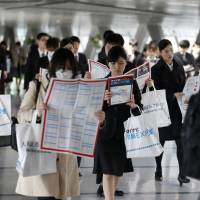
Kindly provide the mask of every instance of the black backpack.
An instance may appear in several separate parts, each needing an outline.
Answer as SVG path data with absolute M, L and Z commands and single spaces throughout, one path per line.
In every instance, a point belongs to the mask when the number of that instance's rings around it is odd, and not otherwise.
M 185 175 L 198 179 L 200 179 L 200 94 L 195 94 L 197 95 L 192 96 L 190 100 L 189 105 L 184 122 L 182 134 L 182 138 L 184 157 L 184 166 Z

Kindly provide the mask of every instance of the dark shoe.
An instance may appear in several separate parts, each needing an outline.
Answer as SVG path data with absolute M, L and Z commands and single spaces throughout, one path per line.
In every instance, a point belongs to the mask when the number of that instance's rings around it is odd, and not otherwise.
M 161 171 L 156 170 L 155 175 L 155 180 L 157 181 L 161 181 L 159 182 L 163 181 L 162 171 L 160 170 Z
M 104 197 L 103 188 L 102 184 L 101 186 L 100 184 L 97 190 L 97 197 Z M 115 192 L 115 196 L 123 196 L 124 194 L 124 192 L 120 190 L 116 190 Z
M 103 191 L 103 187 L 104 186 L 100 185 L 99 186 L 96 193 L 97 193 L 97 197 L 103 197 L 104 196 Z
M 82 175 L 80 171 L 79 173 L 79 177 L 82 177 Z
M 120 190 L 116 190 L 115 192 L 115 196 L 124 196 L 124 192 Z
M 182 184 L 185 183 L 189 183 L 190 181 L 191 180 L 184 175 L 180 175 L 179 173 L 178 180 L 181 188 L 182 186 Z

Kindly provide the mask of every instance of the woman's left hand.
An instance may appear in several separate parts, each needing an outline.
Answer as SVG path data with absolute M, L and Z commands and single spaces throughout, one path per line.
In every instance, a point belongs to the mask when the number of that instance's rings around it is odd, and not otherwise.
M 103 124 L 105 119 L 105 112 L 103 111 L 99 111 L 95 112 L 95 115 L 98 120 L 99 120 L 100 124 Z
M 136 105 L 135 102 L 134 96 L 133 96 L 128 103 L 125 104 L 131 107 L 131 109 L 133 109 L 137 107 L 137 103 Z
M 84 79 L 92 79 L 91 74 L 91 72 L 87 71 L 85 74 Z
M 180 98 L 181 97 L 185 94 L 181 92 L 178 92 L 174 94 L 176 98 Z

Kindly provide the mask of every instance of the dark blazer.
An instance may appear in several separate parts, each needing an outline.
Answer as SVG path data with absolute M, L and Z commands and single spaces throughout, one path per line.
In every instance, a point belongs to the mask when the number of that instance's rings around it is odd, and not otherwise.
M 2 73 L 1 72 L 0 83 L 0 94 L 4 94 L 5 87 L 4 86 L 4 77 L 3 72 L 6 71 L 7 67 L 6 66 L 6 53 L 4 49 L 0 48 L 0 69 Z
M 190 100 L 187 112 L 185 118 L 183 128 L 182 137 L 182 141 L 184 148 L 183 147 L 184 157 L 184 167 L 185 175 L 195 178 L 200 180 L 200 129 L 200 93 L 193 95 L 190 99 Z
M 82 53 L 78 53 L 77 69 L 77 71 L 81 73 L 81 74 L 83 78 L 86 72 L 87 70 L 88 72 L 88 64 L 87 60 L 86 55 Z
M 173 71 L 171 71 L 167 64 L 166 64 L 162 58 L 158 61 L 158 63 L 152 67 L 152 78 L 154 82 L 156 89 L 165 89 L 166 91 L 166 96 L 169 109 L 170 116 L 172 124 L 170 126 L 162 128 L 159 129 L 160 136 L 160 140 L 173 140 L 180 137 L 181 130 L 182 124 L 182 115 L 176 98 L 174 94 L 178 92 L 182 92 L 185 84 L 186 79 L 184 71 L 183 66 L 177 64 L 177 63 L 174 59 L 173 62 Z
M 182 66 L 186 65 L 190 65 L 194 66 L 195 64 L 195 60 L 193 55 L 189 53 L 186 53 L 185 58 L 184 60 L 183 57 L 180 52 L 178 52 L 174 54 L 174 58 L 179 65 L 184 65 Z
M 107 57 L 105 51 L 105 46 L 103 46 L 101 50 L 98 54 L 98 62 L 103 63 L 101 64 L 107 65 Z
M 37 61 L 40 57 L 38 49 L 38 46 L 36 45 L 32 45 L 34 46 L 31 46 L 28 56 L 27 61 L 25 67 L 24 89 L 28 89 L 29 83 L 30 81 L 34 80 L 35 76 L 35 66 Z
M 125 104 L 121 104 L 110 106 L 107 105 L 107 101 L 104 102 L 103 110 L 105 111 L 106 115 L 105 124 L 104 128 L 100 130 L 101 134 L 100 133 L 100 138 L 104 140 L 117 139 L 123 139 L 124 135 L 124 124 L 123 124 L 130 116 L 130 107 Z M 133 84 L 133 91 L 135 102 L 138 106 L 142 108 L 141 99 L 141 94 L 137 83 L 134 79 Z M 135 115 L 139 115 L 140 114 L 138 109 L 137 108 L 133 110 L 133 114 Z

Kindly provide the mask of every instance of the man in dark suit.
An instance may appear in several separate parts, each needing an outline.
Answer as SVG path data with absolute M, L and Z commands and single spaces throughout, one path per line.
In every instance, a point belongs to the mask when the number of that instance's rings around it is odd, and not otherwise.
M 77 62 L 77 68 L 78 74 L 80 74 L 83 78 L 84 76 L 86 71 L 88 71 L 88 64 L 87 59 L 85 54 L 77 52 L 79 51 L 80 44 L 80 40 L 77 36 L 73 36 L 69 39 L 71 39 L 73 45 L 74 51 L 74 55 Z
M 0 94 L 4 94 L 5 89 L 4 82 L 7 77 L 7 74 L 6 69 L 7 71 L 6 62 L 6 52 L 1 46 L 0 48 Z
M 174 54 L 174 58 L 178 63 L 178 64 L 183 66 L 190 65 L 191 67 L 191 68 L 187 70 L 186 68 L 185 71 L 189 77 L 190 75 L 190 71 L 193 71 L 195 66 L 195 60 L 193 55 L 187 52 L 190 46 L 190 44 L 188 40 L 182 40 L 179 44 L 179 52 L 178 52 Z
M 101 50 L 98 54 L 98 62 L 103 63 L 101 64 L 107 65 L 107 57 L 105 51 L 105 46 L 106 38 L 110 35 L 114 33 L 112 30 L 106 30 L 103 35 L 103 46 Z
M 109 51 L 112 47 L 116 46 L 120 46 L 123 47 L 124 45 L 124 40 L 121 34 L 115 33 L 108 35 L 105 40 L 105 53 L 107 56 Z M 129 71 L 134 68 L 135 68 L 134 64 L 128 61 L 127 60 L 127 64 L 125 68 L 124 73 L 128 72 Z
M 37 36 L 37 44 L 33 44 L 30 49 L 30 52 L 29 52 L 26 64 L 25 78 L 24 83 L 24 89 L 28 90 L 29 82 L 35 79 L 35 76 L 39 71 L 40 66 L 38 66 L 38 62 L 39 58 L 43 57 L 47 55 L 46 45 L 48 38 L 49 40 L 49 35 L 46 33 L 39 33 Z

